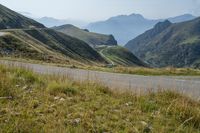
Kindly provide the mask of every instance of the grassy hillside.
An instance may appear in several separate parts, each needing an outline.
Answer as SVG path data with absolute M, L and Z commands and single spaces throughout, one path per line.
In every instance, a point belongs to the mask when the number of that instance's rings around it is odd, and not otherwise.
M 9 30 L 2 30 L 1 33 L 5 35 L 0 36 L 0 45 L 1 49 L 0 51 L 0 55 L 5 56 L 28 58 L 50 62 L 54 62 L 55 63 L 60 62 L 67 63 L 71 61 L 75 61 L 85 63 L 105 63 L 105 60 L 93 49 L 87 44 L 84 42 L 66 35 L 55 31 L 50 29 L 28 29 L 22 30 L 11 29 Z
M 129 51 L 126 49 L 122 47 L 118 46 L 111 46 L 113 47 L 109 46 L 105 46 L 103 47 L 99 47 L 98 50 L 108 61 L 109 62 L 110 60 L 111 64 L 113 64 L 123 66 L 146 66 L 145 63 L 144 63 L 141 61 Z
M 24 17 L 24 16 L 9 9 L 0 4 L 0 29 L 4 29 L 19 28 L 31 28 L 35 27 L 36 28 L 43 28 L 45 27 L 41 24 L 31 19 Z
M 100 45 L 117 45 L 117 42 L 113 36 L 111 35 L 97 34 L 99 33 L 90 32 L 86 30 L 80 29 L 79 28 L 72 25 L 68 25 L 70 24 L 61 26 L 55 27 L 52 28 L 58 31 L 68 35 L 79 39 L 87 43 L 91 46 L 94 47 Z
M 148 31 L 134 39 L 129 42 L 126 46 L 129 50 L 130 50 L 137 56 L 141 59 L 149 63 L 154 66 L 159 67 L 173 66 L 176 67 L 191 67 L 200 68 L 200 51 L 199 53 L 200 45 L 200 32 L 199 28 L 200 22 L 200 18 L 198 18 L 191 21 L 181 23 L 171 24 L 170 22 L 166 21 L 162 23 L 158 23 L 154 28 Z
M 166 92 L 150 93 L 143 96 L 138 96 L 131 93 L 111 91 L 109 89 L 96 84 L 86 83 L 78 83 L 70 81 L 66 77 L 48 76 L 44 76 L 33 73 L 29 71 L 15 68 L 11 68 L 0 66 L 0 123 L 0 132 L 39 132 L 58 132 L 62 133 L 67 132 L 136 132 L 175 133 L 173 132 L 182 133 L 198 133 L 200 129 L 200 111 L 199 113 L 200 103 L 196 102 L 178 94 L 171 92 Z

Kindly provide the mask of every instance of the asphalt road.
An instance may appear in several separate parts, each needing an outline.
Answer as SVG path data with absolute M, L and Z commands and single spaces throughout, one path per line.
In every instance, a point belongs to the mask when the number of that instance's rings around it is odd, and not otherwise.
M 162 90 L 173 90 L 188 96 L 194 99 L 199 100 L 200 100 L 200 77 L 185 76 L 142 76 L 138 75 L 122 74 L 103 72 L 94 71 L 77 69 L 73 69 L 61 67 L 43 65 L 27 63 L 15 62 L 0 60 L 0 64 L 5 64 L 5 65 L 21 67 L 30 69 L 37 73 L 44 74 L 50 74 L 66 76 L 66 77 L 72 79 L 70 80 L 81 81 L 79 82 L 86 81 L 98 83 L 99 83 L 112 89 L 126 90 L 135 92 L 139 94 L 143 94 L 144 92 Z

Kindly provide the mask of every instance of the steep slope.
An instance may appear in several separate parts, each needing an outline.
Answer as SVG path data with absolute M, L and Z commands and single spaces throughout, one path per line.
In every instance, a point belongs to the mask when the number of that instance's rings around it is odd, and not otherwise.
M 117 42 L 112 35 L 97 34 L 97 33 L 90 32 L 86 30 L 79 29 L 79 28 L 69 24 L 67 25 L 65 25 L 52 28 L 58 31 L 68 35 L 79 39 L 85 42 L 91 46 L 94 47 L 97 45 L 117 45 Z
M 132 53 L 128 50 L 122 47 L 118 46 L 105 46 L 103 47 L 99 47 L 98 50 L 101 55 L 106 58 L 108 62 L 111 62 L 109 63 L 113 65 L 128 66 L 147 66 L 146 64 L 141 61 Z
M 173 24 L 168 21 L 162 22 L 164 23 L 159 23 L 152 29 L 146 32 L 134 39 L 127 43 L 125 47 L 132 51 L 137 56 L 141 59 L 149 63 L 154 66 L 161 67 L 171 66 L 178 67 L 200 67 L 200 18 L 198 18 L 193 20 L 185 22 Z
M 152 28 L 157 23 L 161 21 L 164 21 L 164 19 L 151 20 L 143 17 L 142 15 L 138 14 L 133 14 L 129 15 L 122 15 L 110 18 L 107 20 L 99 22 L 92 23 L 85 27 L 91 31 L 104 34 L 110 34 L 114 35 L 114 36 L 118 42 L 118 44 L 124 45 L 125 44 L 130 40 L 134 38 L 148 30 Z M 172 23 L 181 22 L 195 18 L 194 16 L 190 15 L 183 15 L 175 17 L 169 19 Z
M 32 27 L 39 28 L 43 28 L 45 27 L 41 24 L 31 19 L 27 18 L 22 15 L 11 10 L 0 4 L 0 29 L 4 29 L 19 28 L 34 28 Z
M 18 29 L 18 30 L 14 29 L 16 30 L 9 29 L 11 30 L 4 30 L 0 32 L 5 35 L 0 36 L 0 52 L 2 56 L 10 56 L 25 57 L 29 58 L 42 60 L 54 62 L 70 61 L 71 60 L 84 63 L 105 63 L 105 60 L 93 49 L 87 44 L 84 42 L 61 33 L 50 29 L 28 29 L 22 30 Z

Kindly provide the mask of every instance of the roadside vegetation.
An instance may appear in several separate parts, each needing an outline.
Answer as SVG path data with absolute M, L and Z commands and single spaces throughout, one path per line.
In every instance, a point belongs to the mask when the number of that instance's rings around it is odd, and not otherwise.
M 200 76 L 200 69 L 186 68 L 175 68 L 171 67 L 161 68 L 153 68 L 137 67 L 126 67 L 118 66 L 109 68 L 107 67 L 96 67 L 92 66 L 94 67 L 87 67 L 83 69 L 87 69 L 101 71 L 117 73 L 128 74 L 142 75 L 149 76 Z
M 160 91 L 156 93 L 149 92 L 148 94 L 140 96 L 127 92 L 114 91 L 100 85 L 86 82 L 83 83 L 73 82 L 69 79 L 63 76 L 49 75 L 38 75 L 28 70 L 16 68 L 11 68 L 0 66 L 0 132 L 27 132 L 32 133 L 49 132 L 75 132 L 83 133 L 88 132 L 134 132 L 138 133 L 142 132 L 147 133 L 153 132 L 164 133 L 198 133 L 200 130 L 200 104 L 198 101 L 194 101 L 186 97 L 173 92 L 166 92 Z
M 160 68 L 156 68 L 138 67 L 132 67 L 114 66 L 107 66 L 103 65 L 95 66 L 83 64 L 79 64 L 76 62 L 71 62 L 66 64 L 62 63 L 55 63 L 40 61 L 38 60 L 24 59 L 9 57 L 0 57 L 0 60 L 13 61 L 28 63 L 32 63 L 39 64 L 49 65 L 61 67 L 65 67 L 77 69 L 93 70 L 97 71 L 110 72 L 114 73 L 131 74 L 139 75 L 152 76 L 200 76 L 200 69 L 188 68 L 176 68 L 172 67 Z

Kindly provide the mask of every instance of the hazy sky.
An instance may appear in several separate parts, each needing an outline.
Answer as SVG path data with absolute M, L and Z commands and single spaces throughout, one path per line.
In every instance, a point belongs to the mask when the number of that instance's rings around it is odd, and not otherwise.
M 68 19 L 68 18 L 87 21 L 94 21 L 106 19 L 110 17 L 122 14 L 126 14 L 137 13 L 141 14 L 148 18 L 165 18 L 187 13 L 194 14 L 192 15 L 200 16 L 200 0 L 0 0 L 0 3 L 16 11 L 24 12 L 28 12 L 33 14 L 39 17 L 42 16 L 46 16 L 58 18 L 63 19 Z

